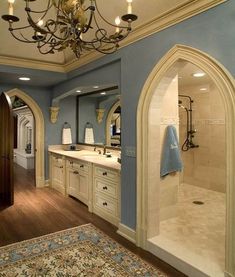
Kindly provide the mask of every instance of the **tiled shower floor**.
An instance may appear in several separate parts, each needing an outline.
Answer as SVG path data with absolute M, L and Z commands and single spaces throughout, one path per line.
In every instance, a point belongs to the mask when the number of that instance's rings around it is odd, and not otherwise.
M 225 257 L 225 194 L 189 185 L 184 183 L 180 185 L 179 192 L 178 217 L 177 217 L 163 221 L 160 225 L 160 235 L 153 238 L 150 241 L 155 244 L 166 250 L 175 256 L 191 264 L 202 271 L 213 277 L 221 276 L 224 269 Z M 196 200 L 203 201 L 204 205 L 196 205 L 191 202 Z

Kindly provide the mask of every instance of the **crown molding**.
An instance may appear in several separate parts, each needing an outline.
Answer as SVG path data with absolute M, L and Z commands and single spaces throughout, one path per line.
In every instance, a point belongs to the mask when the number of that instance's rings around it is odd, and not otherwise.
M 128 45 L 144 38 L 148 36 L 161 31 L 165 29 L 191 17 L 229 0 L 189 0 L 183 4 L 176 7 L 164 13 L 142 25 L 134 29 L 126 39 L 120 44 L 120 48 L 124 47 Z M 44 70 L 66 73 L 76 69 L 97 59 L 105 55 L 95 51 L 90 52 L 86 53 L 78 59 L 74 59 L 63 64 L 49 63 L 33 60 L 29 60 L 25 59 L 2 56 L 0 56 L 0 64 L 28 68 Z
M 160 31 L 178 23 L 191 17 L 229 0 L 189 0 L 183 4 L 176 7 L 162 14 L 148 22 L 134 29 L 124 41 L 120 44 L 120 48 L 124 47 L 128 45 Z M 93 61 L 103 56 L 104 55 L 97 52 L 90 52 L 85 55 L 81 56 L 78 61 L 75 59 L 65 64 L 64 68 L 66 72 L 68 72 L 80 67 Z
M 65 73 L 64 65 L 62 64 L 60 64 L 45 62 L 35 60 L 19 58 L 5 56 L 1 56 L 0 54 L 0 65 L 4 65 L 11 66 L 27 68 L 35 69 L 40 70 L 44 70 L 56 72 Z

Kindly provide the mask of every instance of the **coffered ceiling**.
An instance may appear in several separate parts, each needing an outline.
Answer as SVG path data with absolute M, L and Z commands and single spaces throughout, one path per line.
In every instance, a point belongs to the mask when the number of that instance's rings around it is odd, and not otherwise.
M 121 46 L 124 46 L 135 41 L 165 28 L 225 1 L 226 0 L 172 0 L 168 1 L 164 0 L 133 0 L 133 13 L 138 14 L 138 20 L 133 25 L 133 33 L 125 40 Z M 1 35 L 0 52 L 0 64 L 11 65 L 56 71 L 62 72 L 69 71 L 99 57 L 96 53 L 85 53 L 78 61 L 70 49 L 66 49 L 66 51 L 54 54 L 43 55 L 39 53 L 34 45 L 19 42 L 12 37 L 8 31 L 8 24 L 2 20 L 0 20 L 0 31 Z M 97 0 L 97 4 L 101 12 L 110 22 L 114 22 L 115 16 L 126 14 L 127 5 L 126 0 Z M 24 1 L 20 0 L 15 0 L 15 7 L 14 14 L 18 16 L 21 20 L 22 24 L 25 22 L 24 15 Z M 1 14 L 6 14 L 8 9 L 7 0 L 0 0 L 0 8 Z M 33 5 L 40 6 L 44 0 L 36 0 Z

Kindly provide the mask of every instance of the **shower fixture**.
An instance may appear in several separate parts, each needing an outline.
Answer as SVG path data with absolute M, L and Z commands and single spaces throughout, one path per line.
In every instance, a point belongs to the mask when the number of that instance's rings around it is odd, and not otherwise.
M 178 106 L 186 111 L 186 122 L 187 120 L 186 129 L 187 127 L 186 134 L 186 138 L 184 142 L 181 147 L 182 151 L 187 151 L 192 148 L 196 148 L 200 146 L 193 143 L 194 134 L 197 132 L 195 131 L 197 130 L 193 129 L 192 120 L 192 114 L 193 110 L 192 109 L 192 105 L 193 101 L 191 97 L 187 95 L 179 95 L 179 97 L 185 98 L 188 100 L 189 104 L 189 108 L 186 107 L 182 105 L 182 100 L 179 100 L 178 102 Z

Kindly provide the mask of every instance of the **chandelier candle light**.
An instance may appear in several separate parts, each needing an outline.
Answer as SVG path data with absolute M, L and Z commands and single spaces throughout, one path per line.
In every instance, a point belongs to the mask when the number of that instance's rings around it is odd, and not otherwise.
M 14 4 L 15 0 L 8 0 L 9 8 L 8 13 L 1 18 L 9 23 L 9 30 L 14 38 L 22 42 L 29 43 L 35 43 L 40 53 L 44 54 L 53 53 L 63 50 L 69 46 L 75 54 L 78 59 L 84 50 L 94 50 L 106 54 L 110 54 L 116 51 L 119 46 L 119 42 L 127 37 L 131 30 L 131 25 L 133 21 L 137 20 L 137 16 L 132 13 L 132 0 L 127 0 L 127 13 L 121 17 L 116 17 L 114 25 L 104 18 L 100 12 L 97 5 L 97 0 L 40 0 L 47 5 L 44 9 L 39 11 L 32 8 L 35 3 L 40 1 L 35 0 L 25 0 L 25 10 L 27 18 L 27 22 L 26 26 L 18 27 L 13 27 L 14 23 L 20 20 L 14 13 Z M 100 27 L 100 22 L 107 26 L 111 26 L 112 31 L 111 35 L 104 27 Z M 124 21 L 126 26 L 121 26 L 121 20 Z M 50 18 L 52 14 L 54 17 Z

